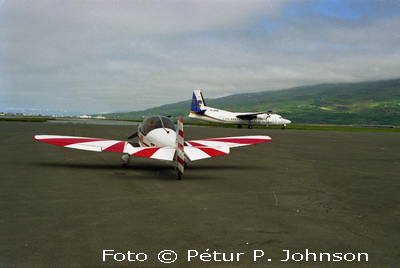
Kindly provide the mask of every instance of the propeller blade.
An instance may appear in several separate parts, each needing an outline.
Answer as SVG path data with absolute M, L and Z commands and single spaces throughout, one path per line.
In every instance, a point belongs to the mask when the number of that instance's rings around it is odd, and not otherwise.
M 135 133 L 128 137 L 128 140 L 134 138 L 138 136 L 138 132 Z

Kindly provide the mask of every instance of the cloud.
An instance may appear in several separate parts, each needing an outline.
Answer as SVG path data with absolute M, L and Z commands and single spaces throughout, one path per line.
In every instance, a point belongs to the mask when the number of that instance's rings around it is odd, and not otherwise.
M 400 34 L 396 30 L 400 24 L 400 9 L 398 1 L 248 1 L 122 1 L 5 1 L 0 2 L 0 86 L 3 90 L 0 94 L 0 110 L 9 107 L 70 110 L 91 113 L 107 111 L 140 110 L 168 103 L 189 99 L 193 89 L 201 89 L 210 97 L 218 97 L 236 93 L 281 89 L 294 86 L 328 82 L 361 81 L 397 77 L 400 64 Z

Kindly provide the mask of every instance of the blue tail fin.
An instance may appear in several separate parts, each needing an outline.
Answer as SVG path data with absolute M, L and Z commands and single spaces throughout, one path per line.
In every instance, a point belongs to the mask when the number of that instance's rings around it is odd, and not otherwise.
M 206 110 L 205 107 L 206 107 L 202 94 L 200 90 L 195 90 L 193 93 L 191 108 L 191 111 L 197 113 L 201 113 L 205 111 Z

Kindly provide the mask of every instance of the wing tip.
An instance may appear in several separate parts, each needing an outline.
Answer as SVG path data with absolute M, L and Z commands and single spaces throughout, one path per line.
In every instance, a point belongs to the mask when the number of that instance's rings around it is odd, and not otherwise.
M 41 137 L 45 135 L 34 135 L 33 138 L 38 141 L 41 141 Z

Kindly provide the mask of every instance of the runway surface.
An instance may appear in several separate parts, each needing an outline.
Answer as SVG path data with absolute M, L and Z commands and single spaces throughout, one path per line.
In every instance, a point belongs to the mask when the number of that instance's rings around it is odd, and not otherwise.
M 400 133 L 311 131 L 185 127 L 186 140 L 241 135 L 270 135 L 273 141 L 265 144 L 233 149 L 229 155 L 201 161 L 190 162 L 182 181 L 176 180 L 176 172 L 172 167 L 155 160 L 135 157 L 128 168 L 120 167 L 120 154 L 89 152 L 63 148 L 38 142 L 33 139 L 34 134 L 52 134 L 94 137 L 124 140 L 137 130 L 135 126 L 104 126 L 100 125 L 0 122 L 0 238 L 0 267 L 287 267 L 295 265 L 359 267 L 396 267 L 400 261 L 399 247 L 400 235 Z M 162 264 L 157 255 L 164 250 L 173 250 L 178 257 L 173 264 Z M 331 253 L 331 261 L 324 259 L 320 262 L 320 253 Z M 342 261 L 333 261 L 333 253 L 341 253 Z M 174 256 L 172 252 L 166 252 L 164 261 L 172 260 Z M 284 261 L 289 250 L 290 260 Z M 103 250 L 107 250 L 105 257 L 103 262 Z

